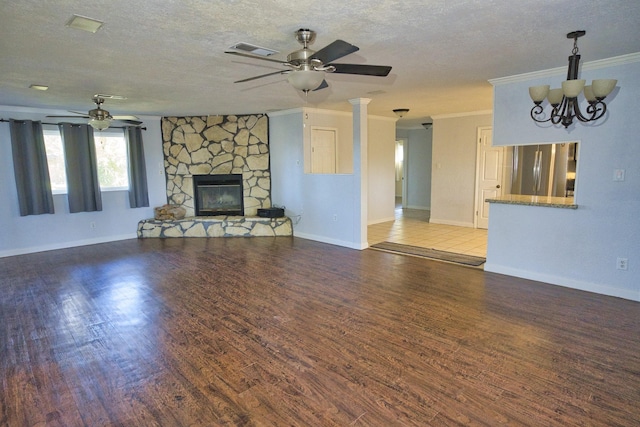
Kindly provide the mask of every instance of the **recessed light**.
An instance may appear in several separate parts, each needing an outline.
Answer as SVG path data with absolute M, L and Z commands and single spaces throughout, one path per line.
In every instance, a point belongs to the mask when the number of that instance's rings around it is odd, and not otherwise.
M 241 51 L 261 56 L 270 56 L 279 52 L 274 50 L 266 48 L 261 47 L 247 43 L 242 43 L 242 42 L 234 45 L 229 48 L 231 49 Z
M 32 84 L 28 87 L 35 90 L 45 91 L 49 89 L 49 87 L 45 85 L 33 84 Z
M 91 18 L 78 15 L 73 15 L 70 19 L 66 24 L 68 27 L 89 32 L 95 33 L 103 26 L 103 22 Z

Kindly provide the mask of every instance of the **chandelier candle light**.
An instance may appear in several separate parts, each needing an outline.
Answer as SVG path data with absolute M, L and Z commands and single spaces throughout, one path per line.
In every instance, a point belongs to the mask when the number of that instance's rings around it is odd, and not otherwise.
M 562 82 L 562 88 L 550 89 L 549 85 L 534 86 L 529 88 L 529 93 L 535 105 L 531 111 L 531 116 L 534 121 L 541 123 L 550 121 L 555 125 L 561 124 L 566 128 L 572 124 L 574 117 L 583 122 L 590 122 L 600 119 L 606 112 L 606 104 L 602 101 L 613 91 L 618 81 L 614 79 L 601 79 L 593 80 L 591 85 L 585 87 L 585 79 L 578 79 L 578 73 L 580 57 L 577 45 L 578 38 L 584 36 L 587 32 L 579 30 L 567 34 L 567 38 L 574 39 L 574 46 L 569 60 L 567 80 Z M 579 107 L 578 97 L 582 91 L 588 103 L 585 113 L 582 113 Z M 544 110 L 542 103 L 546 97 L 552 108 L 550 116 L 545 119 Z

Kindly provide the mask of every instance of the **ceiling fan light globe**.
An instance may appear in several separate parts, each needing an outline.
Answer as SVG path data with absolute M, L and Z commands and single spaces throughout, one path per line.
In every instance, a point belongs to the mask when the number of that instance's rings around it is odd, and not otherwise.
M 101 120 L 93 118 L 93 119 L 89 120 L 89 125 L 96 130 L 100 131 L 106 129 L 110 126 L 111 122 L 111 119 L 107 118 Z
M 298 90 L 307 91 L 313 90 L 319 87 L 324 79 L 324 73 L 320 71 L 306 70 L 298 70 L 290 73 L 288 78 L 288 82 Z

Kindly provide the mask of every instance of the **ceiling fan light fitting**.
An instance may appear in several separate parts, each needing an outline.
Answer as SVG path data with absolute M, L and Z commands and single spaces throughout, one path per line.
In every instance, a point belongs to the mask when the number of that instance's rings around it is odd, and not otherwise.
M 324 73 L 320 71 L 306 70 L 298 70 L 290 73 L 288 78 L 288 82 L 297 89 L 303 91 L 309 91 L 318 88 L 324 79 Z
M 109 127 L 111 123 L 111 119 L 109 118 L 105 118 L 101 120 L 96 118 L 93 118 L 89 120 L 89 125 L 96 130 L 101 131 L 108 128 Z

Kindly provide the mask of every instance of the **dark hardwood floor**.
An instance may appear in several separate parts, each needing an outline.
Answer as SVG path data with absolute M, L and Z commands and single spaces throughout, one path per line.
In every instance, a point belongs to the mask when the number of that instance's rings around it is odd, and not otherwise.
M 640 425 L 640 304 L 439 262 L 369 250 L 358 251 L 295 238 L 133 239 L 131 240 L 0 259 L 0 426 L 438 426 L 442 425 L 623 426 Z

